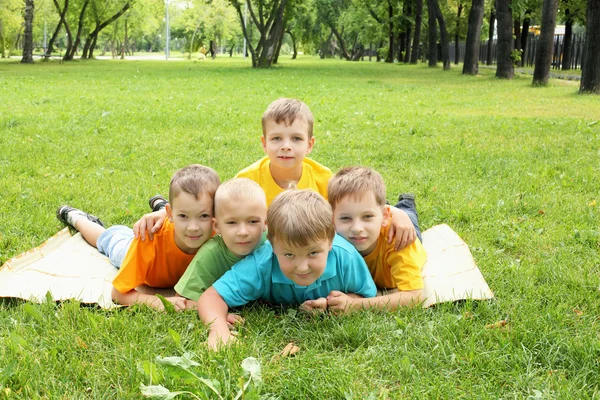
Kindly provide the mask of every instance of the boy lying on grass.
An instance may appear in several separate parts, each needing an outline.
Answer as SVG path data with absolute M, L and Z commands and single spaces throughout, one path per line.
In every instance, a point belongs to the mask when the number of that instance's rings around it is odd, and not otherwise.
M 333 292 L 327 298 L 328 308 L 334 310 L 343 310 L 349 308 L 380 308 L 395 309 L 401 306 L 420 304 L 423 285 L 421 270 L 428 257 L 419 238 L 401 250 L 397 250 L 386 241 L 390 224 L 390 212 L 386 202 L 385 184 L 380 174 L 370 168 L 362 167 L 349 167 L 341 170 L 331 179 L 328 186 L 329 202 L 332 207 L 336 231 L 353 245 L 363 257 L 378 288 L 387 293 L 371 299 L 363 298 L 352 298 L 341 292 Z M 418 231 L 417 217 L 413 198 L 401 198 L 398 206 L 405 207 L 408 213 L 413 216 Z
M 87 242 L 109 258 L 111 263 L 120 270 L 113 281 L 112 300 L 124 305 L 142 303 L 158 310 L 164 310 L 164 306 L 158 297 L 136 291 L 137 287 L 144 284 L 154 288 L 172 288 L 179 280 L 199 249 L 212 235 L 213 198 L 220 181 L 216 172 L 210 168 L 195 164 L 179 169 L 171 179 L 169 190 L 169 203 L 166 207 L 167 220 L 156 233 L 154 241 L 142 241 L 134 237 L 132 229 L 126 226 L 118 225 L 106 229 L 99 219 L 81 210 L 64 205 L 57 209 L 57 218 L 63 223 L 79 231 Z M 193 301 L 189 306 L 184 297 L 174 296 L 166 299 L 174 305 L 176 311 L 195 306 Z
M 201 295 L 197 305 L 200 318 L 206 324 L 210 324 L 208 342 L 211 349 L 216 349 L 222 344 L 227 344 L 232 338 L 226 316 L 230 307 L 237 307 L 258 299 L 281 305 L 305 305 L 310 300 L 310 309 L 327 309 L 327 295 L 337 292 L 350 293 L 366 297 L 376 296 L 376 288 L 363 259 L 353 246 L 335 233 L 331 207 L 322 196 L 311 190 L 288 190 L 277 196 L 267 212 L 268 230 L 266 242 L 234 266 Z
M 332 175 L 331 170 L 307 157 L 312 152 L 315 141 L 313 134 L 314 117 L 305 102 L 293 99 L 280 98 L 269 105 L 262 117 L 262 130 L 261 143 L 266 156 L 238 173 L 236 177 L 248 178 L 258 183 L 266 193 L 268 207 L 274 198 L 291 184 L 300 189 L 310 188 L 318 192 L 327 200 L 327 186 Z M 397 249 L 405 247 L 414 241 L 418 234 L 409 215 L 401 209 L 391 208 L 391 224 L 388 233 L 388 242 L 392 242 L 395 236 L 394 247 Z M 159 229 L 165 218 L 164 210 L 146 215 L 134 225 L 135 236 L 145 240 L 147 227 L 148 236 L 151 240 L 154 232 Z

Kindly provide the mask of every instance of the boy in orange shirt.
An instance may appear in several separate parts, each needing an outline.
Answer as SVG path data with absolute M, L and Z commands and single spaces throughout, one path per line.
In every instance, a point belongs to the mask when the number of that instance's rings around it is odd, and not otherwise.
M 156 233 L 153 241 L 142 241 L 134 237 L 132 229 L 126 226 L 118 225 L 105 229 L 101 221 L 97 218 L 80 210 L 63 204 L 57 211 L 57 218 L 62 222 L 79 231 L 87 242 L 109 258 L 112 264 L 121 270 L 113 281 L 112 299 L 120 304 L 127 305 L 142 303 L 159 310 L 163 310 L 164 306 L 158 297 L 136 291 L 137 287 L 144 284 L 156 288 L 172 288 L 181 277 L 199 249 L 212 235 L 213 201 L 215 192 L 220 183 L 217 173 L 210 168 L 195 163 L 178 170 L 171 179 L 169 191 L 169 202 L 166 206 L 167 220 Z M 179 311 L 186 308 L 186 299 L 177 295 L 166 299 Z
M 400 250 L 396 250 L 386 241 L 391 220 L 390 208 L 386 203 L 385 184 L 380 174 L 370 168 L 362 167 L 348 167 L 340 170 L 329 182 L 329 201 L 333 209 L 334 222 L 337 233 L 349 241 L 363 257 L 377 287 L 383 293 L 374 298 L 352 298 L 341 292 L 332 292 L 327 299 L 328 308 L 335 310 L 343 310 L 347 308 L 380 308 L 395 309 L 401 306 L 418 304 L 421 300 L 422 289 L 424 287 L 421 270 L 428 256 L 418 237 L 414 242 Z

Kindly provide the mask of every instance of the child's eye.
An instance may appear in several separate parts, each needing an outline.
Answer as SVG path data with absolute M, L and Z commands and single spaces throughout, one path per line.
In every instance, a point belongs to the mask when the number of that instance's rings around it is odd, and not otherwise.
M 349 221 L 350 219 L 350 217 L 344 216 L 339 218 L 341 219 L 339 220 L 345 221 Z
M 365 215 L 364 217 L 365 219 L 369 219 L 374 217 L 374 215 Z
M 234 225 L 238 223 L 234 221 L 229 221 L 225 223 L 229 225 Z
M 260 220 L 251 220 L 250 223 L 252 224 L 256 224 L 260 223 Z
M 275 136 L 277 137 L 272 137 L 271 139 L 272 141 L 276 141 L 280 140 L 280 137 L 279 137 Z
M 314 257 L 318 256 L 320 252 L 316 251 L 312 251 L 314 252 L 309 253 L 309 257 Z
M 203 214 L 199 217 L 204 220 L 212 218 L 212 216 L 208 214 Z
M 183 214 L 178 214 L 177 217 L 183 219 L 187 218 L 187 215 Z
M 296 141 L 303 141 L 303 138 L 301 137 L 294 137 L 293 140 Z
M 286 253 L 285 252 L 284 257 L 289 258 L 293 258 L 294 256 L 294 255 L 290 253 Z

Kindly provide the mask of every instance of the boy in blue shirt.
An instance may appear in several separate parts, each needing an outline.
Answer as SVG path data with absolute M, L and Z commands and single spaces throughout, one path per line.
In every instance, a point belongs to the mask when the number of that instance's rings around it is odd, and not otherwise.
M 201 295 L 198 304 L 198 314 L 203 322 L 210 325 L 208 343 L 214 350 L 222 343 L 226 344 L 232 338 L 226 319 L 229 307 L 237 307 L 259 299 L 275 304 L 288 305 L 302 305 L 308 308 L 327 308 L 327 297 L 333 290 L 365 297 L 375 297 L 376 288 L 364 260 L 352 245 L 341 237 L 336 235 L 331 207 L 322 196 L 311 190 L 288 190 L 277 196 L 267 212 L 268 233 L 266 242 L 232 268 Z

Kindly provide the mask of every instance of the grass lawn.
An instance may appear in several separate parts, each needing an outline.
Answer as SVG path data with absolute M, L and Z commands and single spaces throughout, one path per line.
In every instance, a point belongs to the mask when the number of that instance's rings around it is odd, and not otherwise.
M 496 80 L 493 70 L 483 69 L 478 77 L 461 76 L 459 67 L 449 72 L 417 66 L 283 57 L 275 69 L 257 72 L 239 58 L 198 61 L 98 61 L 20 65 L 15 60 L 0 62 L 0 263 L 38 245 L 63 227 L 55 218 L 56 207 L 64 202 L 99 215 L 105 223 L 131 225 L 148 210 L 147 199 L 157 193 L 167 194 L 170 175 L 185 164 L 197 162 L 214 167 L 224 180 L 262 156 L 260 117 L 269 103 L 281 96 L 304 99 L 314 113 L 316 144 L 311 157 L 335 170 L 345 165 L 364 164 L 378 169 L 386 181 L 391 202 L 402 192 L 415 192 L 423 229 L 446 222 L 464 238 L 496 298 L 492 301 L 441 305 L 435 308 L 308 317 L 291 309 L 273 309 L 257 304 L 239 310 L 246 319 L 238 345 L 215 355 L 203 347 L 207 332 L 195 313 L 161 314 L 143 307 L 105 311 L 71 302 L 36 305 L 14 300 L 0 301 L 0 398 L 140 398 L 140 384 L 161 384 L 173 390 L 191 389 L 201 397 L 216 396 L 205 383 L 179 377 L 155 359 L 191 353 L 196 374 L 212 383 L 223 398 L 234 398 L 243 380 L 242 360 L 255 356 L 262 369 L 261 395 L 284 399 L 445 398 L 600 398 L 600 212 L 600 96 L 578 96 L 579 82 L 551 80 L 549 88 L 532 88 L 530 76 L 519 75 L 512 81 Z M 294 358 L 273 357 L 291 340 L 301 348 Z M 508 317 L 508 327 L 490 330 L 485 326 Z M 245 398 L 258 398 L 256 389 Z

